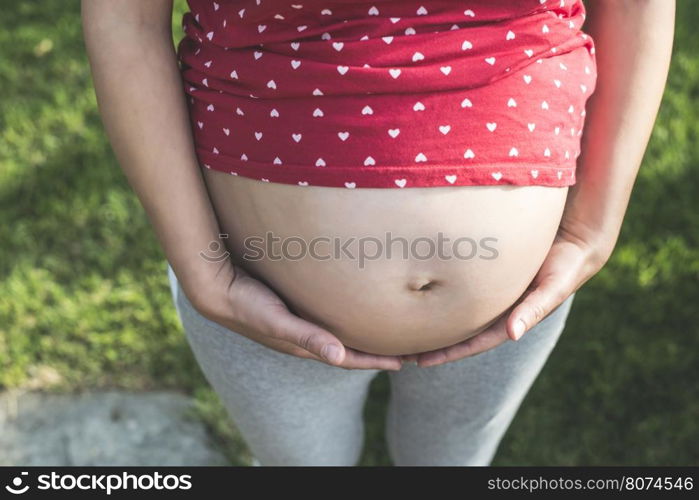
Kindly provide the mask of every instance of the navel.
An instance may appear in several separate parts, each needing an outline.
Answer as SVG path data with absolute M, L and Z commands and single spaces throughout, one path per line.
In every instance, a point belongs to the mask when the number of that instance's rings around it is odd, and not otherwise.
M 407 286 L 409 290 L 422 293 L 428 292 L 432 290 L 440 284 L 438 280 L 427 278 L 423 278 L 410 281 Z

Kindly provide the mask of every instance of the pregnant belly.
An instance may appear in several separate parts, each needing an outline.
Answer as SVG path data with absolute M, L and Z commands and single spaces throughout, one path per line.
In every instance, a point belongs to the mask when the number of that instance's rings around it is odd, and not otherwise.
M 345 189 L 268 183 L 203 168 L 204 177 L 232 260 L 273 289 L 294 313 L 331 331 L 347 346 L 376 354 L 410 354 L 448 346 L 473 336 L 495 321 L 522 295 L 540 267 L 552 243 L 562 214 L 568 189 L 539 186 L 459 186 L 397 189 Z

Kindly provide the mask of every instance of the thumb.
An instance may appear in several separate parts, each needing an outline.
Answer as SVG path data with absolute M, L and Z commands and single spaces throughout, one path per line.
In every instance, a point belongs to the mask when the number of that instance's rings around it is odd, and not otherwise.
M 323 328 L 299 317 L 287 310 L 283 310 L 277 314 L 267 315 L 270 322 L 269 331 L 273 337 L 292 343 L 315 355 L 320 357 L 334 365 L 339 365 L 344 361 L 346 353 L 343 344 L 333 335 Z
M 560 283 L 553 279 L 549 279 L 539 284 L 535 289 L 528 293 L 524 299 L 513 309 L 508 318 L 506 325 L 507 334 L 513 340 L 519 340 L 525 332 L 529 330 L 545 318 L 551 312 L 564 301 L 569 294 L 566 294 Z

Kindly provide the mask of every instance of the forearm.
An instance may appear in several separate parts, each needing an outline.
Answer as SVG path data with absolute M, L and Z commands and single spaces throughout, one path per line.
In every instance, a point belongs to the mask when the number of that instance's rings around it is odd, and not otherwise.
M 188 114 L 170 31 L 131 23 L 94 23 L 84 17 L 84 36 L 101 117 L 118 162 L 144 208 L 166 256 L 186 291 L 195 292 L 199 284 L 220 276 L 221 268 L 230 271 L 226 266 L 205 260 L 199 254 L 213 241 L 218 241 L 219 227 L 195 155 Z
M 570 188 L 562 226 L 574 225 L 587 244 L 594 246 L 601 260 L 606 260 L 614 248 L 628 204 L 631 192 L 649 140 L 661 101 L 668 73 L 674 30 L 674 0 L 586 0 L 588 15 L 583 29 L 595 40 L 595 53 L 598 72 L 596 90 L 587 102 L 585 127 L 582 137 L 576 184 Z

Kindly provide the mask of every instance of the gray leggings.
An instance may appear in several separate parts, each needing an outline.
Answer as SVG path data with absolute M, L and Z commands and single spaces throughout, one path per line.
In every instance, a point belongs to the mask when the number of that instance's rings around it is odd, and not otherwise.
M 173 299 L 191 349 L 206 378 L 220 398 L 255 458 L 261 465 L 355 465 L 359 459 L 364 439 L 363 408 L 369 385 L 380 370 L 348 370 L 274 351 L 204 317 L 195 310 L 181 288 L 168 262 L 168 272 Z M 450 363 L 424 368 L 407 362 L 399 372 L 389 371 L 390 397 L 387 413 L 386 437 L 390 455 L 395 465 L 489 465 L 520 404 L 542 368 L 563 330 L 573 299 L 572 294 L 565 302 L 517 341 L 509 341 L 491 350 Z

